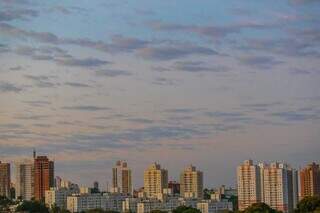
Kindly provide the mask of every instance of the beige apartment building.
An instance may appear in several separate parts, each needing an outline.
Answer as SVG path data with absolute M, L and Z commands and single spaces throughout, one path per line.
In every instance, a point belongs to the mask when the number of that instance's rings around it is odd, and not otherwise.
M 16 183 L 15 187 L 16 191 L 16 198 L 18 199 L 20 198 L 24 200 L 31 200 L 34 196 L 34 163 L 30 160 L 26 160 L 23 162 L 16 162 L 15 165 L 15 179 Z
M 261 185 L 260 168 L 256 165 L 254 165 L 252 160 L 247 160 L 243 162 L 243 164 L 237 167 L 238 196 L 238 200 L 239 210 L 243 210 L 255 203 L 261 202 Z
M 263 189 L 264 194 L 263 201 L 271 207 L 279 211 L 286 213 L 293 212 L 295 206 L 298 200 L 298 195 L 297 190 L 298 188 L 297 171 L 291 168 L 289 165 L 275 162 L 270 164 L 270 165 L 265 167 L 263 171 L 263 178 L 264 180 L 263 185 Z
M 314 163 L 308 165 L 300 171 L 300 180 L 301 198 L 303 198 L 309 196 L 320 196 L 320 169 L 318 164 Z
M 157 197 L 158 194 L 163 192 L 164 187 L 165 188 L 168 188 L 168 171 L 164 169 L 161 168 L 160 164 L 154 163 L 150 165 L 147 170 L 144 171 L 144 191 L 147 197 Z
M 8 163 L 2 163 L 0 160 L 0 196 L 10 197 L 10 186 L 11 182 L 10 173 L 10 164 Z
M 203 197 L 203 172 L 199 171 L 197 171 L 195 166 L 190 165 L 181 173 L 180 178 L 180 195 L 185 198 L 197 198 L 202 199 Z

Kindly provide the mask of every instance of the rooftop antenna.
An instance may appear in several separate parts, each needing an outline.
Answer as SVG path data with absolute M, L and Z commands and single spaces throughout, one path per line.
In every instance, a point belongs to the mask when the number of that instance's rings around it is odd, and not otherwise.
M 36 151 L 34 147 L 33 152 L 33 158 L 36 159 Z

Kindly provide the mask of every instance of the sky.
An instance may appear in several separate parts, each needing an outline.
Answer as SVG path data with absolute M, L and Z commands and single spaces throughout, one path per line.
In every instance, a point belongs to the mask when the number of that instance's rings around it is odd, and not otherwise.
M 274 161 L 286 162 L 297 168 L 313 161 L 319 162 L 320 144 L 320 0 L 270 0 L 266 1 L 248 0 L 92 0 L 63 1 L 53 0 L 0 0 L 0 160 L 12 163 L 32 156 L 33 147 L 41 155 L 48 155 L 55 163 L 55 174 L 83 185 L 90 185 L 96 180 L 104 187 L 111 182 L 112 168 L 117 160 L 126 160 L 133 171 L 133 180 L 135 188 L 143 185 L 143 172 L 152 162 L 158 162 L 169 171 L 169 180 L 177 180 L 184 167 L 193 164 L 204 173 L 205 187 L 214 187 L 222 184 L 236 186 L 236 166 L 246 159 L 269 162 Z

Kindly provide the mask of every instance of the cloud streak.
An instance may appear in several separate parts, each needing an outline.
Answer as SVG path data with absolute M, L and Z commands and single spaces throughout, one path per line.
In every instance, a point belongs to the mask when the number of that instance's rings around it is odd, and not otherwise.
M 190 45 L 186 44 L 187 45 L 178 44 L 180 45 L 173 45 L 154 47 L 150 47 L 141 49 L 138 51 L 138 55 L 143 58 L 151 60 L 157 60 L 161 61 L 179 59 L 185 57 L 187 57 L 191 55 L 206 56 L 218 55 L 218 52 L 210 48 L 203 47 L 194 45 Z
M 107 107 L 94 106 L 88 105 L 81 105 L 77 106 L 66 106 L 62 107 L 62 109 L 69 110 L 87 111 L 100 111 L 111 110 L 111 108 Z
M 18 93 L 22 91 L 23 89 L 22 87 L 16 86 L 16 85 L 9 82 L 0 81 L 0 91 L 1 93 L 5 93 L 9 92 Z

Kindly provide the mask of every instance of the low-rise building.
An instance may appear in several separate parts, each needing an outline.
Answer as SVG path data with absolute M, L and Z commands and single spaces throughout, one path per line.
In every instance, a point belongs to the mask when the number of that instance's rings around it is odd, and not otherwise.
M 105 209 L 112 211 L 114 211 L 121 212 L 123 208 L 123 201 L 125 201 L 125 199 L 129 197 L 127 194 L 113 193 L 107 193 L 103 194 L 103 196 L 106 201 L 104 208 Z
M 67 207 L 67 196 L 74 194 L 78 194 L 79 192 L 79 188 L 77 185 L 70 182 L 70 184 L 61 186 L 61 183 L 59 187 L 53 187 L 48 190 L 45 191 L 45 201 L 46 205 L 50 208 L 55 205 L 62 209 L 66 209 Z
M 90 194 L 92 190 L 91 189 L 90 187 L 81 186 L 79 190 L 80 190 L 80 194 Z
M 195 198 L 182 198 L 178 199 L 180 200 L 180 205 L 188 206 L 193 208 L 197 208 L 197 204 L 199 201 L 199 199 Z
M 226 210 L 231 211 L 233 210 L 233 206 L 231 202 L 223 201 L 222 201 L 204 200 L 197 203 L 197 209 L 198 209 L 203 213 L 218 213 Z
M 137 213 L 149 213 L 154 210 L 163 210 L 163 202 L 159 201 L 161 200 L 154 199 L 150 199 L 148 200 L 144 200 L 138 203 L 137 204 Z
M 141 201 L 143 199 L 138 198 L 128 197 L 127 199 L 126 197 L 124 201 L 122 201 L 122 212 L 129 212 L 136 213 L 137 211 L 137 203 Z
M 102 194 L 95 193 L 97 194 L 74 194 L 70 196 L 67 197 L 67 210 L 68 210 L 73 213 L 74 212 L 80 212 L 92 209 L 95 209 L 100 208 L 105 210 L 106 208 L 106 197 L 101 195 Z
M 48 207 L 51 208 L 54 206 L 57 206 L 62 209 L 66 209 L 67 207 L 67 196 L 71 194 L 73 194 L 66 188 L 51 188 L 50 190 L 46 190 L 45 193 L 45 202 Z

